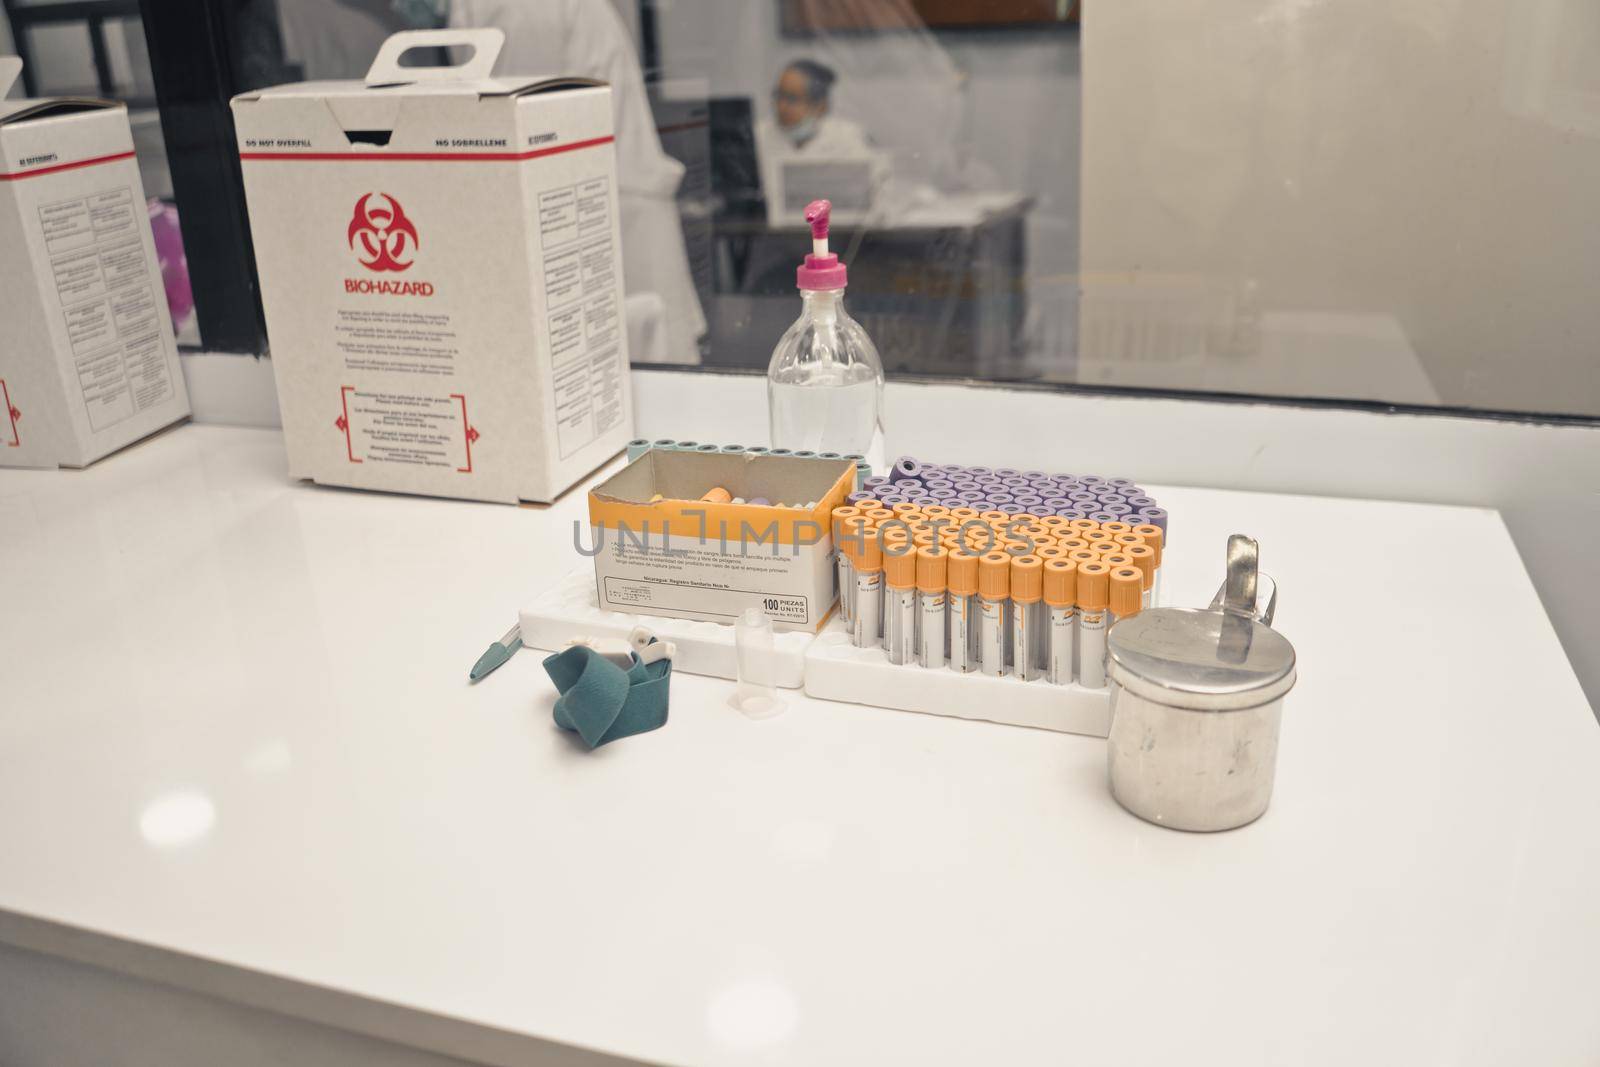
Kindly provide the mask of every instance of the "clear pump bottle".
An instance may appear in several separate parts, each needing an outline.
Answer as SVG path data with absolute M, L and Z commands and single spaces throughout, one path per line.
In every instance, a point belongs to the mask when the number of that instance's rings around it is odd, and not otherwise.
M 775 448 L 869 454 L 882 450 L 876 439 L 880 428 L 881 395 L 884 377 L 879 353 L 862 327 L 847 313 L 842 300 L 847 281 L 846 266 L 827 248 L 831 203 L 823 199 L 809 204 L 804 215 L 812 230 L 813 251 L 796 271 L 803 304 L 801 316 L 780 339 L 769 364 L 768 385 L 771 444 Z

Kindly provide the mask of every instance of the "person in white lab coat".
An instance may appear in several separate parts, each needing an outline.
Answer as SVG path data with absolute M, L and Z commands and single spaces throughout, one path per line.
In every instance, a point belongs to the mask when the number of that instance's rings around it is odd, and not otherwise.
M 641 69 L 626 28 L 609 0 L 450 0 L 448 22 L 452 27 L 496 27 L 507 36 L 494 73 L 586 76 L 606 81 L 612 86 L 625 287 L 630 322 L 631 358 L 635 361 L 699 363 L 699 341 L 707 325 L 692 278 L 675 196 L 685 167 L 663 152 L 645 90 Z M 664 322 L 665 343 L 638 344 L 640 312 Z M 647 321 L 642 332 L 648 339 L 654 332 Z
M 836 76 L 832 69 L 814 60 L 798 59 L 783 68 L 773 90 L 773 115 L 757 125 L 757 141 L 763 164 L 787 158 L 806 157 L 823 159 L 858 158 L 870 154 L 871 148 L 861 127 L 852 121 L 831 114 L 831 92 Z

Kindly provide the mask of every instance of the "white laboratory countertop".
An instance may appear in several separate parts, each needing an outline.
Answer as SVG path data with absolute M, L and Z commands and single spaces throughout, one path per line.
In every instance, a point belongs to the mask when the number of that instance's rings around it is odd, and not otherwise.
M 1225 534 L 1251 532 L 1283 591 L 1278 627 L 1297 645 L 1301 681 L 1287 702 L 1274 804 L 1258 824 L 1218 836 L 1173 833 L 1125 815 L 1106 793 L 1100 740 L 790 697 L 783 718 L 747 722 L 724 703 L 731 683 L 678 674 L 667 728 L 587 753 L 554 727 L 539 654 L 525 651 L 477 688 L 465 685 L 466 669 L 533 591 L 568 567 L 580 493 L 540 510 L 329 490 L 289 482 L 276 432 L 186 426 L 80 472 L 0 472 L 0 940 L 471 1058 L 518 1064 L 557 1043 L 672 1064 L 1277 1063 L 1590 1064 L 1600 1055 L 1600 733 L 1497 514 L 1487 510 L 1154 487 L 1175 516 L 1166 587 L 1176 602 L 1205 602 L 1219 581 Z

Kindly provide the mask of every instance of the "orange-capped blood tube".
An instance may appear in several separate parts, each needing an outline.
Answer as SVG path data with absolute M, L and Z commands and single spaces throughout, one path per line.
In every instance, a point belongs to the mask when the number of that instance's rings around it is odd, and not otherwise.
M 1108 610 L 1108 627 L 1139 613 L 1141 607 L 1143 575 L 1140 569 L 1133 565 L 1112 568 L 1109 577 Z
M 1105 688 L 1106 617 L 1109 600 L 1109 576 L 1111 568 L 1104 563 L 1097 561 L 1078 563 L 1077 601 L 1078 605 L 1078 630 L 1076 675 L 1080 684 L 1091 689 Z
M 1160 600 L 1161 574 L 1165 536 L 1160 526 L 1153 524 L 1141 524 L 1134 527 L 1131 532 L 1138 534 L 1145 539 L 1145 543 L 1153 549 L 1155 554 L 1154 564 L 1155 576 L 1150 599 L 1152 604 Z
M 853 566 L 843 544 L 848 520 L 860 518 L 860 511 L 856 506 L 845 505 L 834 508 L 832 512 L 832 541 L 836 557 L 836 578 L 840 620 L 848 627 L 851 619 L 855 588 Z
M 1033 554 L 1012 557 L 1010 576 L 1012 608 L 1012 650 L 1014 675 L 1021 680 L 1030 681 L 1042 676 L 1046 649 L 1045 615 L 1042 597 L 1043 561 Z
M 946 591 L 948 554 L 941 546 L 933 545 L 918 548 L 916 555 L 917 602 L 918 610 L 917 637 L 919 665 L 925 668 L 942 668 L 945 662 L 946 650 Z
M 1100 562 L 1105 563 L 1114 570 L 1120 567 L 1134 566 L 1135 562 L 1133 558 L 1120 550 L 1121 546 L 1117 546 L 1119 551 L 1104 553 L 1100 556 Z
M 980 668 L 985 675 L 996 677 L 1004 675 L 1006 668 L 1007 603 L 1009 595 L 1011 555 L 999 550 L 981 555 L 978 565 L 979 614 L 978 619 L 979 634 L 978 639 Z
M 1137 545 L 1142 545 L 1146 542 L 1141 535 L 1134 533 L 1131 530 L 1127 532 L 1117 533 L 1113 535 L 1113 540 L 1124 550 L 1129 547 Z
M 1088 539 L 1090 550 L 1101 556 L 1118 551 L 1121 546 L 1108 536 L 1103 534 L 1095 534 Z
M 1121 554 L 1128 556 L 1141 571 L 1142 576 L 1141 591 L 1141 609 L 1147 609 L 1152 607 L 1155 572 L 1154 560 L 1155 552 L 1148 544 L 1128 545 Z
M 1051 684 L 1066 685 L 1073 680 L 1076 649 L 1076 597 L 1077 563 L 1062 556 L 1044 560 L 1043 599 L 1048 611 L 1048 654 L 1046 662 L 1046 678 Z
M 977 640 L 978 630 L 976 617 L 979 574 L 979 554 L 968 549 L 959 547 L 949 551 L 946 570 L 948 631 L 947 656 L 950 668 L 959 673 L 969 673 L 978 667 Z
M 915 660 L 917 549 L 908 538 L 890 538 L 883 543 L 884 582 L 884 646 L 890 663 L 907 664 Z
M 881 629 L 883 570 L 881 543 L 875 530 L 863 516 L 855 520 L 862 524 L 861 539 L 849 542 L 856 581 L 856 593 L 851 634 L 853 644 L 859 647 L 878 647 Z

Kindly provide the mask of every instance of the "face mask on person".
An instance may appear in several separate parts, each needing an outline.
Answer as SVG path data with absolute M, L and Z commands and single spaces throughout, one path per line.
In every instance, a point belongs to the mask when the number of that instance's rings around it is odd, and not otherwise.
M 791 126 L 783 130 L 796 147 L 802 147 L 817 134 L 819 122 L 819 117 L 813 114 L 808 116 Z

